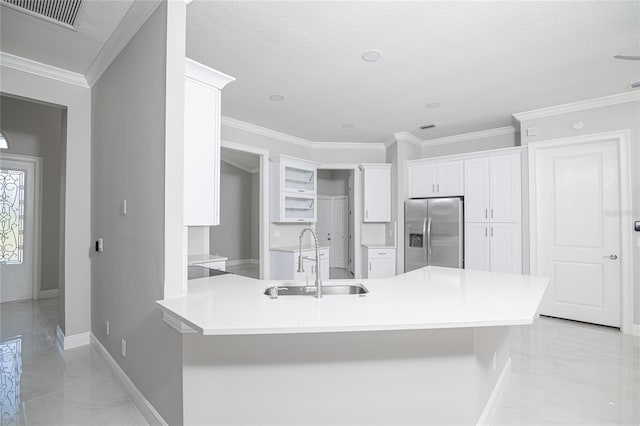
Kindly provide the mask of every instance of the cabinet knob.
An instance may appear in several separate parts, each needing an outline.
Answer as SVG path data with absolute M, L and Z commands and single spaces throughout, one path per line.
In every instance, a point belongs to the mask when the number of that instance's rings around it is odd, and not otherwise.
M 603 256 L 603 258 L 607 258 L 613 260 L 615 260 L 619 257 L 615 254 L 612 254 L 608 256 Z

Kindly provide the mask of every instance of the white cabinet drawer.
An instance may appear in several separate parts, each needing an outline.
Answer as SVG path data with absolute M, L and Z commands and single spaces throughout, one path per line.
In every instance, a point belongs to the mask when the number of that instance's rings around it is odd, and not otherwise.
M 368 248 L 368 257 L 370 258 L 381 259 L 390 259 L 395 258 L 395 249 L 391 248 L 379 249 L 374 249 L 370 248 L 369 250 Z

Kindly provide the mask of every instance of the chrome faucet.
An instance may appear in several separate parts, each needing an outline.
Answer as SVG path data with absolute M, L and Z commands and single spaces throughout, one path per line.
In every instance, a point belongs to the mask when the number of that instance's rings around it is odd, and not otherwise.
M 316 298 L 322 298 L 322 283 L 320 273 L 320 258 L 319 253 L 318 240 L 316 234 L 312 228 L 304 228 L 301 232 L 299 236 L 299 247 L 298 268 L 298 272 L 300 273 L 304 272 L 303 258 L 302 255 L 302 239 L 306 231 L 310 231 L 314 239 L 315 245 L 315 271 L 316 275 L 315 280 L 316 294 Z

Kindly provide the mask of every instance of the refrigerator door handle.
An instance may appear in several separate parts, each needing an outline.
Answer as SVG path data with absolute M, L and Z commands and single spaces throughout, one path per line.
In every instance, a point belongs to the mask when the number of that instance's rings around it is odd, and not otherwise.
M 423 223 L 422 231 L 423 242 L 422 246 L 424 251 L 425 261 L 426 263 L 428 261 L 427 244 L 426 240 L 427 236 L 427 218 L 424 218 Z
M 427 259 L 429 260 L 431 257 L 432 246 L 431 241 L 431 226 L 432 220 L 429 216 L 427 223 Z

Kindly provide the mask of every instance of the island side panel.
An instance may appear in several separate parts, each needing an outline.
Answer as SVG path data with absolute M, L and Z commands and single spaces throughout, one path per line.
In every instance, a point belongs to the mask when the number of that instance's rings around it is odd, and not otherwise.
M 473 328 L 454 329 L 267 335 L 217 336 L 183 335 L 183 358 L 184 424 L 238 425 L 243 424 L 317 425 L 360 424 L 380 425 L 427 424 L 475 424 L 488 397 L 490 385 L 477 383 L 483 381 L 494 383 L 499 371 L 488 378 L 478 369 L 486 363 L 485 353 L 494 342 L 490 339 L 480 344 Z

